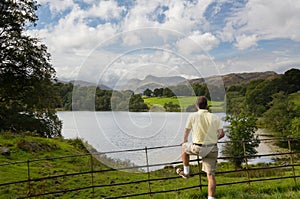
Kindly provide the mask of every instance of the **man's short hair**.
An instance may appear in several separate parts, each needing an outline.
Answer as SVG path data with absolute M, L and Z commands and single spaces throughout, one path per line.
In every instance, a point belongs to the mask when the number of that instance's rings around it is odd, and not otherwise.
M 196 101 L 196 106 L 197 104 L 198 108 L 203 109 L 207 109 L 208 107 L 207 98 L 204 96 L 199 96 Z

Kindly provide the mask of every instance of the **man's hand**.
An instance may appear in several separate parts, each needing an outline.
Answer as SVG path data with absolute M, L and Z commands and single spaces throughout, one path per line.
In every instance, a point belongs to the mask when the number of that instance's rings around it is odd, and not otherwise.
M 217 134 L 218 139 L 220 139 L 224 137 L 225 135 L 224 130 L 223 129 L 219 129 L 218 132 L 218 136 Z
M 187 141 L 183 141 L 183 143 L 182 141 L 180 145 L 184 145 L 182 144 L 187 143 Z

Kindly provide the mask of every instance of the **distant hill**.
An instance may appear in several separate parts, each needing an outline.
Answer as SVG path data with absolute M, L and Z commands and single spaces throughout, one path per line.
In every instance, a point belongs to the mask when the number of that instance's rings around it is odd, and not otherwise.
M 279 76 L 280 75 L 272 71 L 268 71 L 266 72 L 261 72 L 241 73 L 232 73 L 224 75 L 207 77 L 208 78 L 201 78 L 189 80 L 189 83 L 192 84 L 196 83 L 201 84 L 206 82 L 207 83 L 213 84 L 215 80 L 216 81 L 220 81 L 220 79 L 221 77 L 224 83 L 224 86 L 228 86 L 236 84 L 248 83 L 253 80 L 262 79 L 270 79 L 275 78 Z
M 101 89 L 104 90 L 112 90 L 111 88 L 103 84 L 98 84 L 98 85 L 94 83 L 89 82 L 80 80 L 73 80 L 68 82 L 64 81 L 59 81 L 65 84 L 68 83 L 72 83 L 74 85 L 79 86 L 77 85 L 85 87 L 86 86 L 96 86 Z
M 156 88 L 160 88 L 165 87 L 174 86 L 187 81 L 185 78 L 179 76 L 163 77 L 158 77 L 151 75 L 147 75 L 144 80 L 137 79 L 135 78 L 130 80 L 122 85 L 118 87 L 118 89 L 123 90 L 134 90 L 135 93 L 141 93 L 148 88 L 151 90 L 153 90 Z
M 131 90 L 137 93 L 141 93 L 148 88 L 148 89 L 153 90 L 157 88 L 167 87 L 186 84 L 203 84 L 201 83 L 215 84 L 217 85 L 222 80 L 225 86 L 231 86 L 229 85 L 248 83 L 253 80 L 262 79 L 272 79 L 281 76 L 273 71 L 268 71 L 266 72 L 261 72 L 239 73 L 232 73 L 223 75 L 211 76 L 206 78 L 202 78 L 192 79 L 188 80 L 180 76 L 163 77 L 159 77 L 151 75 L 146 76 L 145 79 L 141 80 L 136 78 L 128 80 L 114 89 L 121 90 Z M 103 90 L 111 90 L 113 89 L 103 84 L 97 84 L 89 82 L 80 80 L 73 80 L 68 82 L 66 81 L 59 81 L 65 83 L 71 83 L 75 85 L 86 86 L 97 86 Z

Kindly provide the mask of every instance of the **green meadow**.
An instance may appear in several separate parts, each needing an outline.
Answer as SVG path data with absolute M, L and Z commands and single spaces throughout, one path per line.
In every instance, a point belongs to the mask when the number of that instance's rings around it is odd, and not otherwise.
M 35 137 L 28 135 L 19 135 L 2 133 L 0 136 L 1 147 L 8 147 L 11 151 L 10 156 L 6 156 L 0 155 L 0 184 L 18 181 L 23 181 L 23 183 L 0 186 L 0 198 L 17 198 L 24 197 L 28 194 L 41 194 L 51 192 L 56 192 L 55 194 L 42 196 L 35 198 L 105 198 L 123 196 L 138 193 L 145 193 L 149 192 L 149 185 L 152 192 L 160 192 L 162 193 L 152 194 L 153 198 L 163 199 L 168 198 L 189 199 L 202 198 L 206 198 L 207 194 L 207 190 L 206 186 L 207 182 L 205 175 L 201 174 L 202 192 L 199 187 L 199 175 L 196 175 L 199 171 L 197 166 L 192 166 L 191 171 L 194 176 L 186 180 L 176 175 L 175 172 L 176 167 L 170 166 L 149 173 L 143 172 L 137 172 L 137 169 L 123 171 L 112 169 L 103 164 L 96 159 L 91 157 L 85 147 L 80 140 L 67 140 L 60 138 L 51 139 Z M 240 184 L 235 184 L 233 182 L 247 181 L 247 173 L 243 170 L 237 173 L 229 173 L 217 174 L 217 184 L 232 183 L 234 184 L 224 186 L 217 186 L 216 198 L 224 199 L 241 198 L 262 198 L 273 199 L 300 198 L 300 189 L 299 182 L 295 183 L 292 179 L 281 179 L 269 181 L 256 182 Z M 274 178 L 292 174 L 291 167 L 275 169 L 257 170 L 250 172 L 251 179 L 258 180 L 262 178 Z M 218 172 L 233 170 L 233 166 L 228 163 L 219 163 Z M 124 197 L 127 198 L 150 198 L 149 194 L 133 197 Z M 299 168 L 295 167 L 295 173 L 299 176 Z M 253 165 L 253 167 L 261 167 L 265 165 Z M 28 183 L 28 175 L 32 181 Z M 13 162 L 19 162 L 16 164 L 8 164 Z M 46 178 L 42 180 L 35 180 L 39 178 Z M 185 187 L 194 187 L 190 190 Z M 83 156 L 73 156 L 81 154 Z M 148 178 L 152 182 L 147 182 Z M 94 188 L 90 187 L 94 184 Z M 66 190 L 74 190 L 69 192 Z M 280 164 L 279 162 L 273 165 Z
M 164 104 L 172 102 L 174 104 L 178 104 L 183 112 L 184 111 L 186 110 L 188 106 L 194 106 L 197 98 L 196 96 L 178 96 L 176 97 L 170 97 L 172 98 L 164 97 L 143 97 L 144 101 L 147 105 L 148 107 L 157 106 L 163 107 L 164 105 Z M 209 105 L 211 110 L 217 112 L 224 112 L 224 102 L 210 101 L 209 100 Z

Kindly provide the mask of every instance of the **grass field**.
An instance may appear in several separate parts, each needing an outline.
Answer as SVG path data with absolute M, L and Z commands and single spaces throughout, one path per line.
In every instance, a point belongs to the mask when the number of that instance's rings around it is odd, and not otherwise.
M 199 176 L 194 176 L 187 180 L 182 179 L 176 175 L 174 167 L 167 167 L 164 169 L 150 172 L 149 175 L 145 173 L 128 172 L 111 169 L 89 156 L 90 155 L 74 157 L 71 155 L 86 154 L 86 149 L 82 144 L 80 140 L 65 140 L 61 138 L 51 139 L 20 135 L 11 135 L 3 132 L 0 136 L 1 147 L 8 147 L 11 151 L 11 156 L 6 156 L 0 155 L 0 184 L 10 182 L 23 180 L 24 182 L 19 184 L 13 185 L 0 186 L 0 198 L 16 198 L 24 196 L 29 193 L 33 194 L 62 191 L 62 193 L 40 197 L 41 198 L 103 198 L 115 196 L 122 196 L 134 193 L 144 193 L 149 192 L 149 185 L 152 192 L 161 191 L 163 193 L 154 194 L 153 198 L 163 199 L 170 198 L 187 199 L 206 198 L 207 194 L 207 189 L 204 185 L 202 193 L 199 189 Z M 241 198 L 262 198 L 273 199 L 300 198 L 300 186 L 295 184 L 293 179 L 282 179 L 273 181 L 255 182 L 248 184 L 233 184 L 229 186 L 218 186 L 217 191 L 216 198 L 224 199 Z M 254 171 L 252 179 L 256 179 L 282 176 L 291 174 L 291 167 L 267 172 Z M 219 174 L 216 176 L 218 184 L 247 180 L 246 173 L 242 170 L 240 174 Z M 228 163 L 220 163 L 218 167 L 218 171 L 224 171 L 233 169 L 232 165 Z M 40 181 L 32 181 L 28 185 L 28 174 L 32 180 L 43 177 L 53 177 Z M 198 173 L 198 167 L 191 167 L 191 173 Z M 202 175 L 202 185 L 207 184 L 206 176 Z M 195 186 L 195 188 L 186 190 L 179 190 L 190 186 Z M 143 195 L 133 198 L 149 198 L 149 195 Z M 90 174 L 92 161 L 94 174 Z M 52 157 L 60 157 L 65 155 L 65 158 L 52 159 Z M 93 191 L 90 187 L 92 183 L 96 186 Z M 20 162 L 17 164 L 3 164 L 10 162 Z M 299 175 L 299 168 L 296 167 L 296 175 Z M 38 158 L 43 158 L 41 161 L 32 161 Z M 71 192 L 63 192 L 68 189 L 75 190 Z M 173 190 L 175 191 L 165 193 L 162 191 Z M 149 177 L 152 181 L 150 183 L 146 182 Z M 83 172 L 82 174 L 72 175 L 72 174 Z M 82 190 L 76 189 L 86 187 L 86 189 Z M 128 182 L 137 182 L 133 184 L 128 184 Z M 58 177 L 66 174 L 67 176 Z
M 178 104 L 183 112 L 184 111 L 185 111 L 188 106 L 195 105 L 195 104 L 197 97 L 195 96 L 180 96 L 176 97 L 172 97 L 170 98 L 164 97 L 145 97 L 143 98 L 145 103 L 150 107 L 155 106 L 159 106 L 163 107 L 165 103 L 167 103 L 171 102 L 174 104 Z M 223 104 L 224 106 L 224 102 L 209 101 L 209 105 L 211 110 L 218 112 L 222 112 L 224 111 Z

